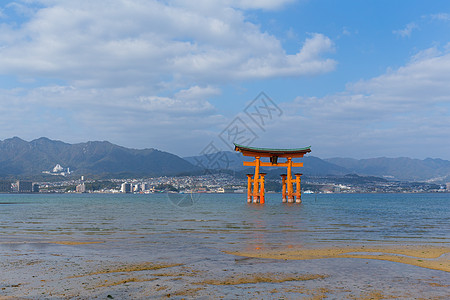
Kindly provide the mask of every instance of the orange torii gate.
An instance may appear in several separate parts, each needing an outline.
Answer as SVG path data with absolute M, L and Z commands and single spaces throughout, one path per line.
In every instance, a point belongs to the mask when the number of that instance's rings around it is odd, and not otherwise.
M 281 149 L 259 148 L 244 146 L 235 143 L 235 151 L 239 151 L 245 156 L 251 156 L 255 157 L 255 161 L 251 162 L 244 161 L 243 166 L 255 166 L 255 172 L 252 179 L 252 174 L 247 174 L 248 179 L 247 202 L 259 203 L 264 204 L 265 202 L 265 189 L 264 191 L 265 177 L 266 173 L 260 173 L 260 167 L 287 167 L 287 174 L 281 175 L 282 179 L 282 203 L 293 203 L 295 198 L 295 203 L 301 203 L 301 173 L 295 173 L 295 181 L 292 177 L 291 167 L 303 167 L 303 163 L 295 163 L 291 160 L 294 158 L 301 158 L 307 153 L 311 152 L 310 147 L 291 149 Z M 261 157 L 270 157 L 270 162 L 260 162 Z M 278 157 L 286 158 L 286 162 L 278 163 Z M 296 190 L 294 194 L 294 183 L 296 183 Z

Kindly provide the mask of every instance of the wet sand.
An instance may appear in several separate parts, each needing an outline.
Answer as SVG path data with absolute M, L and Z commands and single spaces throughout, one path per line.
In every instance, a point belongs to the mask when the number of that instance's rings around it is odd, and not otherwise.
M 294 299 L 324 299 L 328 298 L 343 299 L 446 299 L 450 298 L 448 271 L 448 247 L 426 246 L 372 246 L 321 248 L 295 248 L 264 250 L 256 250 L 252 252 L 230 252 L 223 249 L 211 249 L 192 260 L 192 253 L 175 259 L 166 253 L 156 253 L 151 261 L 129 260 L 110 254 L 101 257 L 97 251 L 104 248 L 111 249 L 116 245 L 109 240 L 103 243 L 74 240 L 70 242 L 10 243 L 4 244 L 2 260 L 0 260 L 0 299 L 88 299 L 92 298 L 115 299 L 170 299 L 191 299 L 248 298 L 267 299 L 279 298 Z
M 77 245 L 92 244 L 103 243 L 103 241 L 50 241 L 49 243 L 57 244 L 62 245 Z
M 445 247 L 423 246 L 376 246 L 344 247 L 322 248 L 302 248 L 294 249 L 290 248 L 271 250 L 256 250 L 252 252 L 228 252 L 226 253 L 239 256 L 271 259 L 298 260 L 324 259 L 326 258 L 346 258 L 369 259 L 388 261 L 393 262 L 407 264 L 430 269 L 450 272 L 450 247 Z

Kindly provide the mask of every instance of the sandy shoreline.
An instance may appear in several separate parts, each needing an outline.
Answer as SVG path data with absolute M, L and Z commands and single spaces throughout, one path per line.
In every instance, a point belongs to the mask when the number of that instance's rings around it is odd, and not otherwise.
M 272 259 L 293 260 L 304 260 L 334 258 L 347 258 L 370 259 L 388 261 L 412 265 L 435 270 L 450 272 L 450 247 L 440 246 L 378 246 L 338 247 L 316 248 L 299 248 L 295 249 L 291 248 L 268 250 L 255 250 L 254 252 L 240 251 L 232 252 L 224 251 L 226 253 L 238 256 Z
M 58 241 L 7 244 L 0 262 L 0 299 L 43 298 L 66 299 L 77 298 L 86 299 L 96 297 L 122 299 L 126 298 L 145 299 L 149 298 L 206 299 L 231 296 L 237 298 L 244 296 L 261 299 L 285 298 L 308 299 L 338 298 L 343 299 L 410 299 L 415 297 L 424 298 L 433 294 L 433 299 L 448 299 L 450 283 L 440 271 L 449 272 L 449 248 L 444 246 L 366 246 L 315 248 L 291 248 L 246 252 L 212 251 L 193 260 L 191 255 L 178 260 L 172 255 L 149 255 L 146 260 L 130 260 L 105 253 L 105 257 L 94 252 L 98 246 L 114 247 L 110 241 Z M 357 260 L 330 261 L 326 258 L 360 258 Z M 413 271 L 408 265 L 424 267 Z M 388 261 L 404 263 L 390 265 Z M 365 262 L 361 259 L 372 259 L 372 262 Z M 384 264 L 374 260 L 385 260 Z

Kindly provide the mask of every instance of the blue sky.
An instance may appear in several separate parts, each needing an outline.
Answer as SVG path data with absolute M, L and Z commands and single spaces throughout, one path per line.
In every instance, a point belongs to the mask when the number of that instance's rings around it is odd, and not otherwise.
M 226 150 L 233 141 L 246 141 L 255 146 L 284 148 L 312 146 L 312 155 L 324 158 L 337 156 L 358 158 L 406 156 L 416 158 L 437 157 L 450 160 L 450 1 L 401 1 L 241 0 L 198 1 L 104 0 L 19 0 L 0 2 L 0 140 L 16 136 L 29 140 L 43 136 L 72 143 L 94 140 L 107 140 L 123 146 L 137 148 L 156 148 L 183 156 L 196 155 L 213 149 Z M 258 107 L 266 112 L 271 104 L 274 114 L 263 117 L 252 115 Z M 230 134 L 232 129 L 247 130 L 248 139 Z M 254 99 L 263 91 L 271 100 Z

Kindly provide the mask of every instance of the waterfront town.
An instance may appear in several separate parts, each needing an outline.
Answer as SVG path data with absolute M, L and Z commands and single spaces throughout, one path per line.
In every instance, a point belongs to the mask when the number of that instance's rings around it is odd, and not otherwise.
M 167 176 L 146 178 L 110 179 L 90 179 L 83 176 L 75 179 L 66 179 L 62 181 L 35 182 L 27 180 L 20 180 L 12 181 L 0 180 L 0 193 L 129 193 L 144 194 L 169 192 L 174 193 L 246 193 L 247 179 L 225 173 L 211 173 L 197 176 Z M 440 184 L 420 182 L 392 181 L 377 177 L 369 176 L 361 176 L 353 174 L 342 176 L 303 176 L 301 189 L 303 194 L 322 193 L 427 193 L 450 192 L 450 183 Z M 273 179 L 269 178 L 266 182 L 265 189 L 267 193 L 281 193 L 281 179 Z

